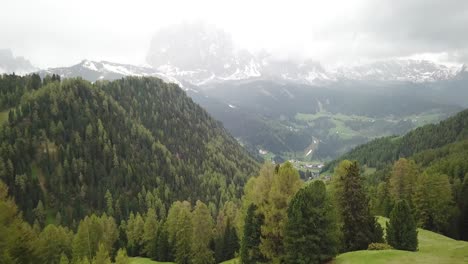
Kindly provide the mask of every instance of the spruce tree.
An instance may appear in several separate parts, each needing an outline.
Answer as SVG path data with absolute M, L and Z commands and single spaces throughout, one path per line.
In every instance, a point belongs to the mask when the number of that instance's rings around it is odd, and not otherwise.
M 312 263 L 322 263 L 331 259 L 337 254 L 338 250 L 337 223 L 330 202 L 327 197 L 325 184 L 321 181 L 314 181 L 298 192 L 291 201 L 288 208 L 288 221 L 286 225 L 285 236 L 285 253 L 284 263 L 301 263 L 305 264 Z
M 369 244 L 375 242 L 382 242 L 382 230 L 375 217 L 371 215 L 370 211 L 369 202 L 362 180 L 359 173 L 359 167 L 357 162 L 350 162 L 346 160 L 341 163 L 339 167 L 342 173 L 336 175 L 336 180 L 335 193 L 337 199 L 342 227 L 343 245 L 345 251 L 351 251 L 367 249 Z
M 168 233 L 166 225 L 166 223 L 161 223 L 161 225 L 159 229 L 158 228 L 157 243 L 157 247 L 156 245 L 157 253 L 157 258 L 155 258 L 159 261 L 165 262 L 170 261 L 172 257 L 171 250 L 168 239 Z
M 468 174 L 466 174 L 464 180 L 464 181 L 461 192 L 461 206 L 460 204 L 461 209 L 460 220 L 460 238 L 463 240 L 468 241 Z
M 241 242 L 240 255 L 241 263 L 246 264 L 252 264 L 262 262 L 264 258 L 260 251 L 259 247 L 261 240 L 261 226 L 263 223 L 263 216 L 257 213 L 257 206 L 254 204 L 250 204 L 247 211 L 243 228 L 243 237 Z
M 390 219 L 387 225 L 387 243 L 396 249 L 412 251 L 416 251 L 418 247 L 417 231 L 417 227 L 412 215 L 411 210 L 408 204 L 405 200 L 400 200 L 394 207 L 390 215 Z

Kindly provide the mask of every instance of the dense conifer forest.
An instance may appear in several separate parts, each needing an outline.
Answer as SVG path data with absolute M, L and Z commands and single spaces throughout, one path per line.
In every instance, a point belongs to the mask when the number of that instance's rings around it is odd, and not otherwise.
M 187 199 L 194 202 L 198 199 L 205 201 L 212 213 L 217 213 L 225 202 L 240 198 L 242 187 L 248 178 L 254 174 L 259 166 L 234 139 L 226 133 L 221 124 L 210 117 L 204 110 L 193 103 L 177 85 L 167 84 L 158 79 L 130 78 L 113 82 L 99 82 L 94 84 L 78 79 L 60 80 L 58 75 L 42 80 L 36 75 L 22 77 L 4 74 L 0 79 L 2 98 L 1 110 L 8 112 L 8 118 L 1 127 L 0 177 L 8 186 L 26 220 L 32 223 L 36 220 L 45 225 L 49 218 L 61 213 L 61 222 L 76 227 L 76 220 L 94 212 L 105 212 L 108 201 L 112 200 L 114 215 L 118 220 L 127 218 L 131 212 L 146 212 L 147 202 L 156 205 L 159 214 L 166 214 L 171 203 L 176 200 Z M 47 215 L 42 219 L 36 219 L 33 211 L 41 205 Z

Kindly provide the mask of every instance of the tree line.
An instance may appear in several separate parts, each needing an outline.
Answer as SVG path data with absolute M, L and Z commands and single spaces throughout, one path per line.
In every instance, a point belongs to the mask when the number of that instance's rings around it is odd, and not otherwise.
M 129 263 L 129 256 L 143 256 L 160 261 L 170 261 L 182 264 L 201 264 L 218 263 L 238 256 L 242 263 L 326 263 L 339 253 L 364 249 L 385 241 L 395 248 L 406 250 L 417 250 L 416 227 L 406 200 L 399 201 L 391 212 L 386 238 L 376 218 L 371 213 L 368 196 L 356 162 L 343 161 L 339 166 L 332 182 L 328 186 L 322 181 L 302 182 L 297 171 L 289 162 L 281 165 L 264 164 L 258 177 L 251 178 L 246 185 L 242 203 L 226 202 L 216 216 L 201 200 L 193 204 L 187 201 L 175 201 L 166 214 L 155 204 L 148 203 L 146 213 L 130 212 L 129 217 L 118 222 L 114 217 L 115 213 L 110 192 L 106 192 L 103 199 L 107 204 L 106 212 L 100 215 L 92 214 L 81 219 L 75 229 L 56 224 L 42 225 L 36 221 L 32 226 L 24 220 L 13 199 L 8 196 L 8 187 L 0 181 L 0 230 L 5 231 L 0 239 L 1 263 L 108 263 Z M 38 215 L 44 214 L 39 207 L 35 209 Z
M 404 200 L 399 201 L 392 212 L 385 237 L 383 230 L 376 217 L 372 214 L 367 190 L 358 163 L 345 160 L 336 169 L 331 183 L 327 185 L 321 180 L 304 183 L 300 180 L 298 173 L 290 163 L 274 166 L 266 163 L 262 168 L 258 177 L 250 179 L 245 188 L 239 226 L 242 231 L 240 251 L 240 257 L 241 263 L 326 263 L 333 259 L 338 253 L 373 248 L 394 248 L 413 251 L 417 249 L 417 238 L 416 225 Z

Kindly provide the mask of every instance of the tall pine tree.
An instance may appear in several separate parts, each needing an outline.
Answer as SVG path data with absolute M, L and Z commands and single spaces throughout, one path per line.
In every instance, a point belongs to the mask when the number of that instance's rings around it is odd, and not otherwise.
M 416 251 L 418 247 L 417 231 L 417 227 L 412 215 L 411 210 L 408 204 L 405 200 L 399 200 L 394 207 L 390 215 L 390 219 L 387 225 L 387 243 L 396 249 L 404 250 Z
M 336 175 L 334 191 L 337 198 L 342 229 L 343 240 L 342 242 L 344 251 L 350 251 L 366 249 L 370 243 L 377 242 L 382 242 L 382 229 L 374 216 L 370 214 L 369 200 L 366 194 L 362 179 L 359 173 L 359 167 L 357 162 L 344 161 L 339 165 L 343 172 Z
M 246 264 L 253 264 L 264 261 L 264 258 L 260 250 L 259 246 L 261 242 L 261 226 L 263 223 L 263 216 L 257 212 L 257 206 L 254 204 L 250 204 L 247 211 L 243 228 L 243 237 L 241 242 L 240 255 L 241 263 Z
M 327 197 L 325 184 L 321 181 L 314 181 L 299 191 L 290 202 L 288 209 L 288 221 L 286 225 L 285 236 L 285 253 L 284 263 L 296 263 L 301 264 L 318 263 L 322 263 L 331 259 L 338 253 L 337 222 L 329 200 Z

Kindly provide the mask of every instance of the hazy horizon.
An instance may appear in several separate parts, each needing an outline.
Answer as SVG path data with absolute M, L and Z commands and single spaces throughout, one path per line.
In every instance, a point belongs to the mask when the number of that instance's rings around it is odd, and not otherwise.
M 50 0 L 38 2 L 20 1 L 3 3 L 5 12 L 0 19 L 0 49 L 7 48 L 12 50 L 15 56 L 23 56 L 39 67 L 69 66 L 84 59 L 103 60 L 140 65 L 144 64 L 152 36 L 159 30 L 172 24 L 202 22 L 223 30 L 232 35 L 236 47 L 247 49 L 252 52 L 265 50 L 281 58 L 309 58 L 327 65 L 355 63 L 396 58 L 426 59 L 444 63 L 466 63 L 468 59 L 468 1 L 378 1 L 363 0 L 343 1 L 295 1 L 281 2 L 259 1 L 252 3 L 248 1 L 225 2 L 221 1 L 150 1 L 142 0 L 129 2 L 121 1 L 66 1 Z M 444 19 L 430 19 L 437 17 Z

